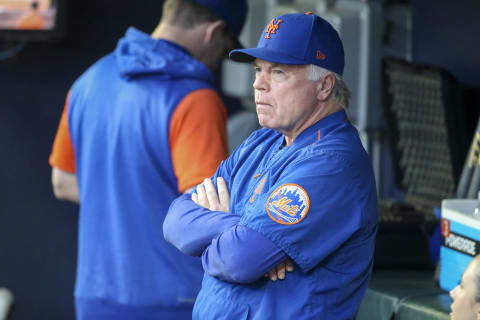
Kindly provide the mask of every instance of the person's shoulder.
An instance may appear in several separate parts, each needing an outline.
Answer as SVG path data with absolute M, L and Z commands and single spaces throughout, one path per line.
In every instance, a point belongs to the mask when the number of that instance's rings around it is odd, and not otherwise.
M 316 156 L 323 157 L 327 156 L 334 160 L 335 159 L 348 165 L 363 164 L 369 161 L 368 155 L 363 145 L 357 130 L 354 126 L 348 123 L 346 123 L 339 126 L 314 144 L 313 144 L 309 150 L 312 156 Z
M 108 65 L 116 64 L 115 63 L 115 58 L 114 58 L 112 53 L 107 53 L 109 54 L 104 55 L 99 58 L 84 70 L 84 72 L 76 79 L 78 80 L 83 78 L 94 72 L 101 72 L 103 68 L 104 68 Z

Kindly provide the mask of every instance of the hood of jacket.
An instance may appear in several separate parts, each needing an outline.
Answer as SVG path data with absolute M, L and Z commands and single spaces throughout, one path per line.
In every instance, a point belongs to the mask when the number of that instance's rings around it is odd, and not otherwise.
M 202 63 L 196 60 L 182 47 L 172 42 L 161 39 L 153 39 L 147 34 L 142 32 L 130 26 L 124 37 L 120 39 L 114 52 L 120 72 L 122 76 L 128 78 L 145 75 L 152 75 L 159 76 L 166 79 L 187 78 L 196 79 L 213 83 L 214 81 L 212 72 Z

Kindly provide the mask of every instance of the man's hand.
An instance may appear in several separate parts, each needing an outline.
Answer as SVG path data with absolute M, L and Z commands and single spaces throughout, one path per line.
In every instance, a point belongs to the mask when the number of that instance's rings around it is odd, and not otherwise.
M 271 281 L 275 281 L 278 279 L 282 280 L 285 279 L 286 271 L 291 272 L 294 270 L 293 264 L 291 260 L 287 259 L 275 267 L 270 270 L 269 272 L 264 275 L 264 277 L 269 277 Z
M 198 185 L 196 189 L 196 193 L 192 193 L 192 201 L 199 205 L 204 207 L 213 211 L 218 211 L 229 212 L 229 201 L 230 203 L 229 192 L 225 180 L 221 177 L 217 177 L 217 184 L 218 194 L 211 179 L 205 179 L 203 183 Z
M 214 211 L 218 211 L 229 212 L 229 205 L 230 199 L 228 189 L 225 180 L 221 177 L 217 177 L 217 191 L 211 179 L 205 179 L 204 182 L 196 187 L 196 193 L 192 193 L 192 201 L 198 205 Z M 270 280 L 275 281 L 278 279 L 282 280 L 285 279 L 286 272 L 292 272 L 294 269 L 292 261 L 287 259 L 275 267 L 263 276 L 270 278 Z

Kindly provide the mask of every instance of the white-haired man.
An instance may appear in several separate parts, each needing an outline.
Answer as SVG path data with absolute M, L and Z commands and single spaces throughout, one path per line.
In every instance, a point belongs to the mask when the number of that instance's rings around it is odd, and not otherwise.
M 375 181 L 369 158 L 361 143 L 356 129 L 349 123 L 344 108 L 348 107 L 348 90 L 341 79 L 344 65 L 343 45 L 337 33 L 328 22 L 309 12 L 305 14 L 287 14 L 274 19 L 267 25 L 256 48 L 233 50 L 230 59 L 241 62 L 253 62 L 256 78 L 254 83 L 256 108 L 259 122 L 263 128 L 253 133 L 217 170 L 213 177 L 197 187 L 194 194 L 182 196 L 172 204 L 164 224 L 164 234 L 169 241 L 186 254 L 201 255 L 205 274 L 201 290 L 194 307 L 194 319 L 353 319 L 366 289 L 372 268 L 375 236 L 377 229 L 377 202 Z M 270 281 L 262 276 L 274 269 L 282 281 Z M 284 269 L 292 272 L 284 277 Z

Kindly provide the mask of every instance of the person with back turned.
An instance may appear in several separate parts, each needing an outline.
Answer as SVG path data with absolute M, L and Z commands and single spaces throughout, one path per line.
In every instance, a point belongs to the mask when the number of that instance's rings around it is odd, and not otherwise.
M 77 319 L 136 319 L 190 319 L 193 304 L 201 284 L 202 271 L 200 259 L 183 255 L 165 241 L 162 231 L 162 224 L 171 201 L 212 174 L 220 163 L 227 155 L 225 107 L 214 87 L 213 73 L 224 56 L 236 46 L 247 12 L 246 0 L 165 0 L 163 14 L 158 27 L 149 35 L 131 27 L 119 41 L 114 52 L 103 57 L 77 79 L 70 90 L 50 158 L 54 193 L 57 198 L 80 203 L 77 277 L 75 289 L 75 302 Z
M 201 256 L 205 274 L 201 290 L 195 304 L 193 319 L 354 319 L 370 278 L 372 268 L 378 213 L 375 180 L 369 157 L 362 146 L 357 130 L 349 123 L 345 110 L 349 101 L 349 92 L 341 77 L 344 66 L 343 45 L 337 33 L 328 22 L 309 11 L 304 14 L 288 14 L 272 19 L 262 33 L 257 47 L 231 51 L 230 58 L 236 62 L 253 62 L 256 110 L 261 129 L 255 132 L 225 161 L 218 167 L 216 173 L 197 187 L 194 193 L 181 196 L 172 203 L 163 226 L 166 239 L 187 255 Z M 291 271 L 280 281 L 270 281 L 264 275 L 274 269 Z

